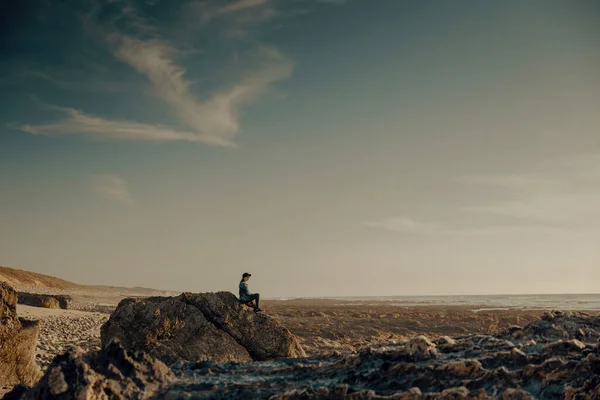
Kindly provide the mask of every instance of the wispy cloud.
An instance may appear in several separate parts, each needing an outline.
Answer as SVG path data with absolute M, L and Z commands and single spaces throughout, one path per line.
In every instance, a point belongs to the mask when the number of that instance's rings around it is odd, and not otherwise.
M 266 5 L 268 2 L 268 0 L 239 0 L 237 1 L 222 7 L 217 10 L 217 14 L 227 14 L 231 13 L 238 12 L 249 9 Z
M 279 14 L 275 6 L 276 2 L 268 0 L 240 0 L 228 3 L 221 0 L 202 0 L 190 2 L 188 6 L 193 16 L 197 15 L 200 23 L 199 26 L 204 26 L 213 21 L 218 22 L 221 33 L 227 38 L 242 39 L 246 40 L 255 36 L 255 28 L 272 19 Z
M 538 172 L 533 174 L 497 175 L 476 175 L 461 177 L 457 181 L 465 184 L 477 186 L 493 186 L 504 189 L 505 194 L 517 199 L 501 201 L 494 201 L 490 203 L 466 207 L 465 211 L 491 214 L 508 217 L 551 222 L 568 222 L 589 217 L 600 217 L 600 211 L 597 206 L 600 202 L 600 156 L 595 154 L 573 155 L 556 160 L 548 161 L 539 164 L 536 168 Z
M 487 205 L 466 207 L 465 211 L 494 214 L 509 217 L 554 222 L 568 222 L 594 215 L 600 215 L 600 211 L 597 207 L 600 202 L 600 194 L 592 194 L 575 193 L 571 194 L 563 194 L 551 196 L 530 196 L 522 200 L 500 202 Z
M 120 120 L 112 120 L 86 114 L 74 109 L 55 107 L 68 117 L 55 123 L 40 125 L 21 125 L 16 128 L 31 134 L 56 136 L 65 135 L 84 135 L 103 140 L 125 140 L 164 141 L 175 141 L 206 142 L 215 145 L 231 145 L 227 142 L 221 141 L 216 138 L 201 136 L 193 132 L 181 131 L 164 126 Z
M 375 228 L 380 228 L 391 231 L 410 234 L 424 234 L 428 235 L 441 233 L 443 231 L 443 227 L 437 223 L 418 221 L 408 217 L 400 217 L 396 218 L 391 218 L 383 220 L 368 222 L 364 225 Z
M 551 191 L 556 190 L 559 186 L 555 180 L 538 174 L 475 174 L 471 175 L 467 175 L 456 178 L 455 181 L 459 183 L 473 185 L 496 187 L 519 190 L 530 190 L 534 188 L 539 191 Z
M 474 174 L 457 177 L 454 181 L 466 186 L 466 190 L 480 190 L 488 195 L 494 196 L 490 201 L 456 208 L 450 211 L 452 215 L 448 220 L 459 220 L 471 225 L 449 223 L 445 221 L 425 221 L 406 216 L 367 222 L 366 226 L 405 234 L 425 236 L 535 235 L 540 234 L 559 234 L 566 235 L 589 230 L 597 230 L 600 217 L 600 154 L 580 154 L 542 162 L 531 167 L 531 172 L 511 174 Z
M 94 192 L 103 198 L 116 202 L 129 205 L 133 204 L 133 199 L 129 191 L 127 183 L 123 178 L 118 175 L 110 174 L 99 174 L 92 176 L 92 188 Z
M 275 49 L 254 44 L 253 57 L 260 61 L 254 69 L 248 67 L 235 83 L 199 96 L 191 90 L 192 82 L 186 78 L 187 69 L 176 60 L 179 53 L 177 47 L 159 36 L 137 12 L 129 3 L 125 3 L 122 16 L 140 35 L 123 35 L 113 32 L 108 36 L 115 56 L 149 80 L 153 87 L 156 97 L 167 104 L 179 120 L 178 126 L 172 127 L 125 119 L 105 118 L 71 108 L 55 108 L 68 117 L 51 124 L 25 124 L 17 127 L 27 133 L 52 135 L 81 134 L 103 139 L 145 140 L 152 141 L 191 141 L 223 146 L 233 146 L 235 136 L 240 130 L 238 115 L 240 108 L 266 92 L 273 83 L 287 78 L 292 74 L 293 64 L 287 57 Z M 266 6 L 268 0 L 240 0 L 223 6 L 221 2 L 217 11 L 222 15 L 239 14 Z M 47 75 L 35 73 L 35 78 L 50 79 Z M 55 81 L 61 85 L 65 86 L 65 82 Z
M 290 76 L 294 65 L 286 57 L 274 49 L 262 48 L 257 50 L 264 62 L 264 67 L 250 74 L 228 89 L 214 93 L 210 99 L 204 102 L 198 101 L 189 90 L 190 84 L 185 78 L 185 69 L 175 63 L 171 56 L 176 49 L 161 41 L 143 41 L 128 37 L 123 37 L 121 46 L 117 52 L 118 56 L 148 78 L 153 84 L 158 96 L 172 108 L 183 123 L 190 127 L 198 137 L 207 142 L 222 143 L 231 143 L 234 135 L 239 131 L 237 116 L 239 107 L 263 93 L 272 83 Z
M 405 216 L 403 217 L 386 219 L 378 221 L 368 222 L 364 224 L 365 226 L 413 236 L 431 236 L 458 237 L 481 236 L 508 235 L 535 234 L 564 234 L 568 232 L 560 227 L 546 226 L 508 225 L 495 225 L 480 227 L 457 227 L 447 226 L 437 222 L 421 221 Z

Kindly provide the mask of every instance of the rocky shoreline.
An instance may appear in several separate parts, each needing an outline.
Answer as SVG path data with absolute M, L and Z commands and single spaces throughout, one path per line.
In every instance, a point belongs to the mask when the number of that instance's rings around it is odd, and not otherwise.
M 35 322 L 38 335 L 35 359 L 45 376 L 33 387 L 17 386 L 4 399 L 78 398 L 203 399 L 514 399 L 600 399 L 600 316 L 595 313 L 524 310 L 475 312 L 459 307 L 415 307 L 403 308 L 371 305 L 346 307 L 333 304 L 265 302 L 265 313 L 257 315 L 239 304 L 233 294 L 222 292 L 164 297 L 133 298 L 123 301 L 113 314 L 76 310 L 48 309 L 18 305 L 19 316 Z M 79 293 L 69 305 L 87 310 L 114 310 L 119 298 Z M 280 349 L 277 353 L 267 353 L 276 342 Z
M 217 363 L 210 361 L 172 364 L 171 368 L 145 353 L 124 350 L 118 342 L 110 341 L 102 351 L 87 353 L 77 350 L 56 357 L 43 378 L 31 391 L 19 386 L 7 398 L 23 400 L 45 398 L 101 398 L 108 393 L 108 398 L 171 399 L 267 399 L 275 400 L 325 399 L 403 399 L 407 400 L 478 399 L 598 399 L 600 395 L 600 317 L 579 313 L 549 312 L 542 318 L 523 327 L 513 326 L 496 335 L 464 335 L 456 338 L 440 337 L 433 339 L 420 336 L 391 345 L 366 348 L 356 353 L 330 357 L 286 358 L 267 361 Z

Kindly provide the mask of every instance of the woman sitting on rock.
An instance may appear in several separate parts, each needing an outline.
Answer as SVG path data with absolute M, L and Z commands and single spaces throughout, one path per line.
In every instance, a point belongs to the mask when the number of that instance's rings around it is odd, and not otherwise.
M 254 312 L 258 312 L 263 311 L 259 307 L 259 293 L 251 294 L 249 291 L 247 283 L 251 276 L 251 273 L 244 273 L 240 282 L 239 287 L 239 298 L 241 302 L 249 306 L 254 308 Z

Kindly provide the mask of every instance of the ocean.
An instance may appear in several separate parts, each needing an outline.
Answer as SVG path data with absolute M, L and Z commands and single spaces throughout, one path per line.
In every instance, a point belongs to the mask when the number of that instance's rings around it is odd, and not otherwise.
M 535 309 L 586 310 L 600 310 L 600 294 L 536 294 L 534 295 L 464 295 L 442 296 L 404 296 L 332 297 L 304 298 L 309 299 L 339 300 L 341 305 L 367 305 L 385 302 L 389 305 L 409 307 L 414 306 L 472 306 L 475 312 L 484 310 Z M 275 300 L 295 300 L 301 298 L 278 298 Z

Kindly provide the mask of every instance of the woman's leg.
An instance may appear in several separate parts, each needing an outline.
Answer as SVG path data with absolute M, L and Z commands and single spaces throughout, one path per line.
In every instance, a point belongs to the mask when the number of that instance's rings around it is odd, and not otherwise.
M 250 295 L 250 301 L 254 301 L 254 305 L 252 306 L 256 309 L 255 310 L 259 308 L 259 294 L 255 293 L 257 294 L 254 294 Z

